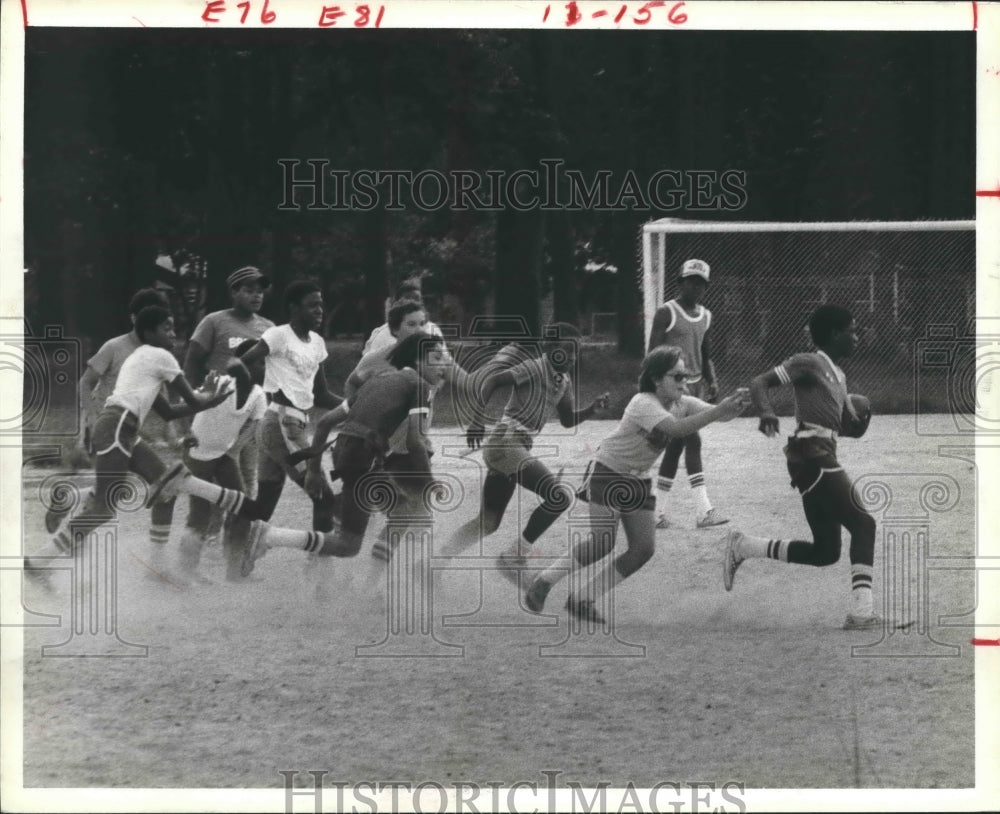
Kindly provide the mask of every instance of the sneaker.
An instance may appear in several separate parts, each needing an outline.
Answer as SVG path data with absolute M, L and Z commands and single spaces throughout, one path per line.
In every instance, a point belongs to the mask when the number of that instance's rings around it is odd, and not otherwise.
M 729 518 L 724 517 L 717 509 L 713 508 L 702 517 L 697 520 L 696 524 L 696 528 L 701 529 L 723 525 L 730 522 Z
M 663 514 L 658 514 L 655 526 L 656 529 L 669 529 L 671 526 L 669 519 Z
M 182 462 L 178 462 L 168 469 L 151 487 L 145 503 L 145 508 L 151 508 L 154 504 L 167 501 L 177 496 L 180 486 L 190 473 Z
M 566 608 L 570 614 L 586 621 L 596 624 L 603 624 L 605 619 L 596 611 L 593 600 L 583 600 L 577 599 L 571 595 L 567 601 Z
M 542 612 L 547 595 L 552 587 L 552 583 L 540 578 L 536 578 L 531 584 L 525 594 L 525 606 L 532 612 L 537 614 Z
M 243 577 L 247 577 L 254 570 L 255 562 L 266 554 L 267 548 L 265 540 L 267 524 L 260 520 L 254 520 L 251 524 L 241 562 L 240 572 Z
M 875 614 L 869 615 L 856 615 L 849 612 L 843 625 L 843 630 L 869 630 L 882 627 L 883 623 L 883 619 L 879 616 Z
M 732 590 L 735 574 L 740 564 L 743 562 L 744 558 L 737 553 L 738 546 L 743 536 L 741 532 L 734 530 L 727 533 L 726 537 L 724 538 L 725 548 L 723 568 L 723 575 L 724 587 L 727 592 Z
M 497 558 L 496 563 L 497 568 L 501 576 L 514 584 L 519 586 L 519 576 L 521 572 L 527 565 L 527 558 L 522 555 L 516 555 L 507 553 L 503 553 Z

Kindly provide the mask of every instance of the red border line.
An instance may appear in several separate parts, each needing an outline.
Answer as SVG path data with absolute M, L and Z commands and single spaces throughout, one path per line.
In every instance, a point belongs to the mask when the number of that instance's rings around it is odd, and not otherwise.
M 996 197 L 1000 198 L 1000 189 L 995 190 L 977 190 L 975 193 L 976 197 Z
M 978 8 L 977 1 L 973 0 L 972 4 L 973 16 L 973 27 L 972 27 L 974 31 L 978 30 Z
M 987 639 L 973 638 L 970 643 L 975 646 L 995 646 L 1000 647 L 1000 639 Z
M 26 29 L 28 26 L 27 1 L 28 0 L 21 0 L 21 4 L 23 20 L 23 24 Z

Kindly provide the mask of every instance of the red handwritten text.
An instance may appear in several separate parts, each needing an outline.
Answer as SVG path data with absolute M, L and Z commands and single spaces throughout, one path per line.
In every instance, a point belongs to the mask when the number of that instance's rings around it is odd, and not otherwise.
M 644 26 L 654 21 L 653 10 L 667 7 L 667 0 L 649 0 L 636 10 L 628 20 L 632 24 L 639 26 Z M 564 4 L 566 14 L 563 24 L 567 27 L 573 27 L 583 22 L 586 16 L 581 10 L 576 0 L 571 0 Z M 683 25 L 689 17 L 683 10 L 685 2 L 675 2 L 667 12 L 667 22 L 672 25 Z M 630 9 L 628 3 L 619 5 L 613 19 L 616 25 L 622 23 Z M 589 13 L 589 18 L 596 20 L 608 16 L 612 13 L 612 9 L 599 9 Z M 542 19 L 543 23 L 549 20 L 551 9 L 551 3 L 545 7 Z
M 253 10 L 259 7 L 260 22 L 265 25 L 273 23 L 277 17 L 276 11 L 269 7 L 271 0 L 243 0 L 231 5 L 225 0 L 205 0 L 205 5 L 201 18 L 205 23 L 218 23 L 223 22 L 224 17 L 234 9 L 240 12 L 238 19 L 240 25 L 247 24 Z M 371 27 L 380 28 L 385 14 L 385 6 L 373 7 L 367 4 L 333 5 L 319 5 L 318 27 L 335 27 L 343 16 L 353 15 L 352 23 L 355 28 Z

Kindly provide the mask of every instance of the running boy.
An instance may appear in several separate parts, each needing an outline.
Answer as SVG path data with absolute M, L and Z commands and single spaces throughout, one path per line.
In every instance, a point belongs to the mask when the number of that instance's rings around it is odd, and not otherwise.
M 858 341 L 854 320 L 848 309 L 834 305 L 822 305 L 810 317 L 809 330 L 817 352 L 796 354 L 753 380 L 750 389 L 753 404 L 760 412 L 759 431 L 772 438 L 779 432 L 779 421 L 768 399 L 769 388 L 790 385 L 794 388 L 796 428 L 784 449 L 792 485 L 799 490 L 806 519 L 813 534 L 813 542 L 755 537 L 733 530 L 726 536 L 723 572 L 725 590 L 731 590 L 737 569 L 746 559 L 757 558 L 822 567 L 837 563 L 841 550 L 841 525 L 851 534 L 850 552 L 852 606 L 843 627 L 852 630 L 876 628 L 883 622 L 873 611 L 872 581 L 876 520 L 861 507 L 851 481 L 836 459 L 837 433 L 859 437 L 866 429 L 870 414 L 858 415 L 848 395 L 845 375 L 837 363 L 852 354 Z
M 229 395 L 227 390 L 217 388 L 215 381 L 211 382 L 213 392 L 197 393 L 192 391 L 171 351 L 175 341 L 172 316 L 164 306 L 152 305 L 141 309 L 135 317 L 134 327 L 141 344 L 122 363 L 115 385 L 94 425 L 92 440 L 95 452 L 95 485 L 64 529 L 54 536 L 38 556 L 57 557 L 69 553 L 73 545 L 72 529 L 75 522 L 86 522 L 96 527 L 117 517 L 114 495 L 127 471 L 138 473 L 148 483 L 153 483 L 167 471 L 167 467 L 140 435 L 140 430 L 151 408 L 167 421 L 209 409 L 223 402 Z M 153 569 L 162 573 L 166 566 L 165 545 L 155 538 L 151 547 Z M 159 392 L 165 383 L 184 400 L 185 406 L 176 408 Z M 36 568 L 31 558 L 25 558 L 26 574 L 45 581 L 45 574 Z
M 714 368 L 711 359 L 710 330 L 712 315 L 701 303 L 708 286 L 710 270 L 708 263 L 697 259 L 689 259 L 682 266 L 680 277 L 680 292 L 677 298 L 666 302 L 656 313 L 651 330 L 648 351 L 661 344 L 680 347 L 690 379 L 688 385 L 691 395 L 713 403 L 718 391 Z M 672 438 L 662 459 L 657 480 L 657 529 L 669 528 L 670 523 L 666 515 L 666 506 L 678 469 L 681 453 L 684 452 L 688 479 L 698 505 L 697 528 L 706 528 L 730 522 L 714 508 L 708 496 L 703 467 L 700 436 L 697 432 L 686 436 Z
M 264 360 L 260 359 L 248 365 L 249 377 L 245 376 L 242 368 L 236 368 L 236 388 L 223 403 L 194 417 L 191 430 L 195 445 L 185 451 L 184 462 L 193 475 L 231 489 L 246 492 L 240 464 L 244 462 L 256 472 L 257 454 L 256 432 L 267 408 L 266 398 L 261 386 L 264 374 Z M 185 531 L 180 543 L 180 571 L 183 578 L 199 582 L 205 581 L 197 571 L 211 520 L 212 506 L 202 498 L 192 496 Z M 226 562 L 226 579 L 239 582 L 243 577 L 241 570 L 244 549 L 250 530 L 250 520 L 236 516 L 231 519 L 223 539 Z M 255 339 L 248 339 L 234 349 L 238 359 L 257 343 Z
M 119 374 L 126 360 L 143 342 L 134 328 L 137 316 L 145 307 L 153 305 L 168 308 L 167 299 L 155 289 L 145 288 L 137 292 L 129 302 L 128 311 L 133 330 L 106 341 L 89 361 L 79 383 L 81 431 L 77 446 L 77 457 L 89 459 L 92 449 L 92 434 L 97 418 L 107 399 L 114 391 Z M 173 515 L 173 502 L 164 502 L 154 506 L 151 513 L 150 539 L 153 544 L 164 544 L 168 541 Z M 51 534 L 55 533 L 71 507 L 61 509 L 53 500 L 45 516 L 46 531 Z M 163 440 L 172 435 L 161 421 L 158 428 L 153 420 L 148 423 L 144 436 L 149 440 L 153 437 Z
M 260 429 L 260 459 L 258 469 L 258 500 L 264 510 L 264 520 L 271 517 L 283 491 L 286 476 L 304 489 L 305 464 L 291 465 L 285 460 L 289 453 L 308 447 L 310 442 L 307 436 L 308 413 L 315 405 L 332 410 L 343 400 L 328 389 L 322 364 L 328 355 L 324 339 L 316 332 L 323 322 L 323 301 L 319 286 L 311 281 L 301 280 L 290 283 L 284 295 L 289 317 L 288 323 L 266 329 L 259 341 L 240 359 L 232 360 L 227 369 L 232 374 L 241 366 L 248 366 L 260 359 L 266 359 L 263 388 L 270 402 Z M 313 497 L 313 529 L 319 531 L 330 531 L 333 527 L 336 508 L 332 491 L 328 486 L 320 496 Z
M 747 405 L 746 392 L 741 390 L 714 406 L 687 394 L 687 373 L 680 348 L 660 345 L 649 352 L 643 361 L 639 378 L 639 393 L 631 399 L 617 428 L 599 444 L 584 488 L 590 510 L 592 533 L 537 577 L 526 592 L 525 607 L 540 614 L 551 587 L 564 577 L 598 562 L 614 550 L 619 520 L 624 527 L 628 548 L 591 579 L 582 595 L 570 594 L 566 607 L 572 614 L 597 623 L 604 622 L 594 605 L 603 594 L 636 572 L 652 557 L 655 550 L 654 499 L 649 471 L 662 451 L 673 439 L 682 438 L 715 421 L 728 421 L 740 414 Z
M 557 488 L 558 480 L 542 460 L 531 454 L 534 438 L 541 432 L 554 408 L 563 427 L 570 428 L 597 415 L 607 407 L 609 394 L 603 394 L 582 410 L 576 410 L 569 372 L 574 366 L 579 333 L 575 327 L 565 323 L 557 323 L 546 327 L 541 357 L 523 361 L 509 368 L 490 373 L 483 382 L 478 398 L 479 406 L 467 429 L 467 443 L 472 448 L 483 446 L 483 458 L 488 468 L 483 488 L 480 515 L 460 528 L 444 548 L 446 555 L 457 555 L 483 536 L 495 533 L 518 484 L 542 497 L 542 503 L 534 510 L 518 540 L 500 555 L 497 562 L 502 574 L 516 584 L 534 543 L 555 521 L 566 508 L 565 495 Z M 512 388 L 499 423 L 484 443 L 484 408 L 499 387 Z

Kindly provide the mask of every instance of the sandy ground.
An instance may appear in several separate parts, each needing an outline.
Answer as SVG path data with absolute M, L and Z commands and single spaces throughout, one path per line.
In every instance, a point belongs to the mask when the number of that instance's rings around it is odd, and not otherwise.
M 675 492 L 674 528 L 658 532 L 658 554 L 615 593 L 610 624 L 592 631 L 569 624 L 564 612 L 565 582 L 552 591 L 543 618 L 521 610 L 517 590 L 492 570 L 493 556 L 513 538 L 537 499 L 522 493 L 479 558 L 439 577 L 425 628 L 407 636 L 391 630 L 382 586 L 370 588 L 368 546 L 356 560 L 332 562 L 317 596 L 317 574 L 299 551 L 273 551 L 257 565 L 260 581 L 239 586 L 225 583 L 218 553 L 207 551 L 203 569 L 217 584 L 184 589 L 147 578 L 146 511 L 124 514 L 118 529 L 117 592 L 83 587 L 81 613 L 72 616 L 69 571 L 57 574 L 58 595 L 46 596 L 26 587 L 25 604 L 33 612 L 60 615 L 26 631 L 24 658 L 24 783 L 26 787 L 150 787 L 281 788 L 281 770 L 325 770 L 338 781 L 542 782 L 541 771 L 561 772 L 559 782 L 647 786 L 673 778 L 744 782 L 749 788 L 960 788 L 974 785 L 973 632 L 965 615 L 976 605 L 972 571 L 920 571 L 916 554 L 900 555 L 926 541 L 929 558 L 970 556 L 975 552 L 974 467 L 966 460 L 938 456 L 939 438 L 915 434 L 912 416 L 877 417 L 866 440 L 840 442 L 841 461 L 853 477 L 886 484 L 894 502 L 877 512 L 876 603 L 885 598 L 893 614 L 917 622 L 908 632 L 843 632 L 850 591 L 847 555 L 826 570 L 755 561 L 741 568 L 733 594 L 722 590 L 720 530 L 694 530 L 694 504 L 681 472 Z M 713 502 L 746 532 L 808 538 L 798 496 L 790 489 L 779 442 L 757 435 L 752 419 L 740 419 L 704 431 L 706 469 Z M 434 461 L 466 489 L 453 511 L 439 515 L 434 540 L 440 540 L 477 511 L 481 455 Z M 575 436 L 555 438 L 555 463 L 579 472 L 611 422 L 592 422 Z M 578 522 L 573 511 L 541 540 L 539 565 L 564 549 Z M 308 524 L 307 501 L 289 485 L 274 521 L 299 528 Z M 27 551 L 44 540 L 41 508 L 27 487 L 23 506 Z M 108 615 L 86 603 L 113 595 L 117 636 L 88 629 Z M 63 658 L 73 645 L 96 652 L 143 657 Z M 872 501 L 887 492 L 876 485 L 865 492 Z

